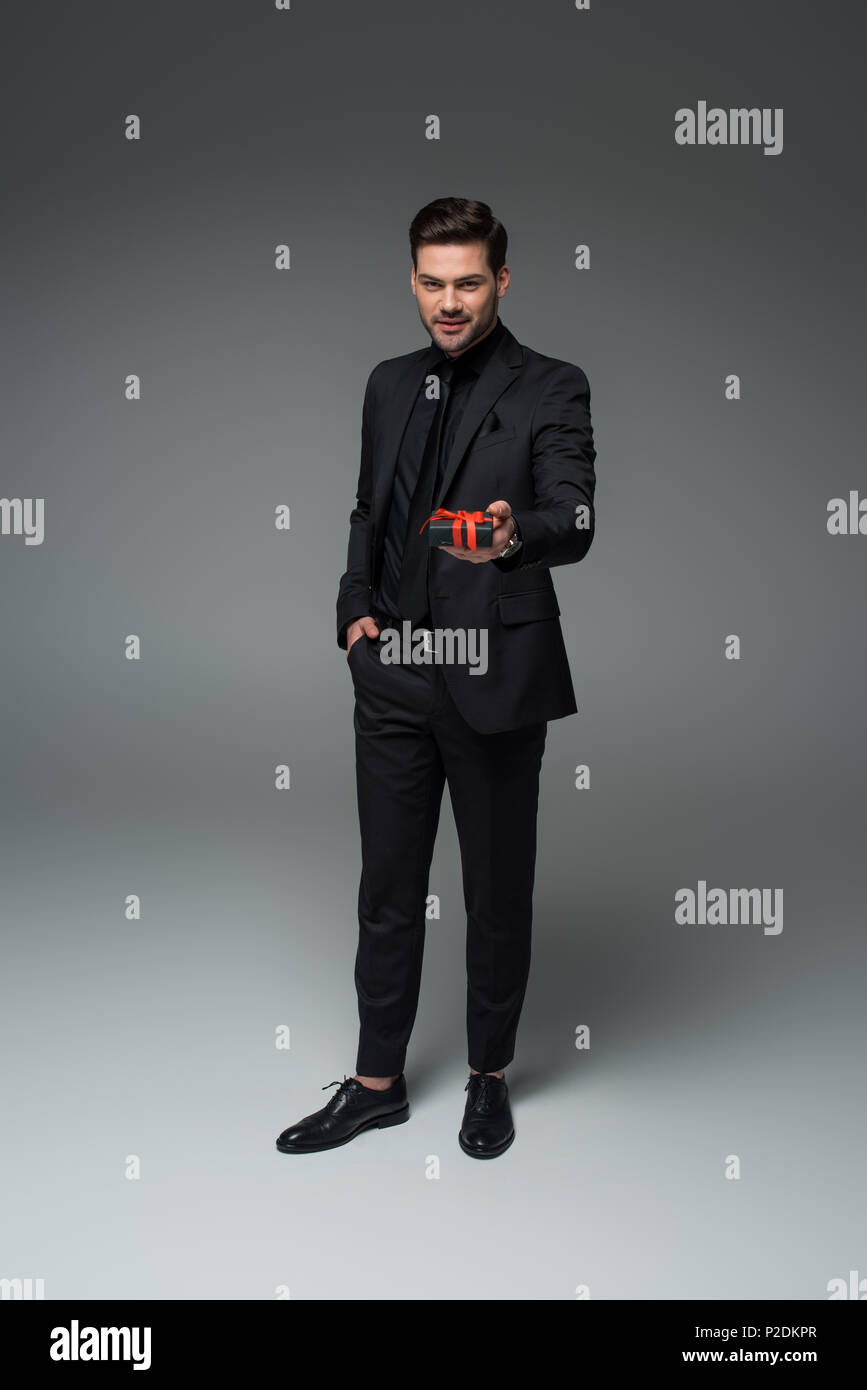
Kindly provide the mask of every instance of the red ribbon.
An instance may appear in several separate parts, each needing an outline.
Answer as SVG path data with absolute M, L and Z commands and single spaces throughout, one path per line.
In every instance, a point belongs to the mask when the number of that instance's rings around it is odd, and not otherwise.
M 453 518 L 452 532 L 454 546 L 462 547 L 461 533 L 462 529 L 462 523 L 466 523 L 467 539 L 467 548 L 477 550 L 476 535 L 476 525 L 492 519 L 490 514 L 480 511 L 469 512 L 464 510 L 452 511 L 439 507 L 423 524 L 420 529 L 420 533 L 429 522 L 435 519 Z

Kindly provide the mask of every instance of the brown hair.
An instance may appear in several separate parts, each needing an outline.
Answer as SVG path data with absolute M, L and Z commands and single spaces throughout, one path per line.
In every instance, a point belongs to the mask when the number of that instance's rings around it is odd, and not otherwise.
M 417 251 L 420 246 L 433 244 L 485 242 L 488 263 L 495 278 L 506 260 L 507 236 L 505 228 L 493 215 L 489 206 L 482 202 L 455 197 L 436 199 L 421 209 L 410 224 L 409 235 L 413 264 L 417 270 Z

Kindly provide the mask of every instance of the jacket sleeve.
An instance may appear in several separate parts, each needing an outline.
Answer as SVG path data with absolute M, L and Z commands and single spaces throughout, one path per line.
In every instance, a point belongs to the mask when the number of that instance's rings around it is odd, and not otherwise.
M 346 568 L 340 580 L 337 602 L 337 641 L 339 648 L 346 649 L 346 627 L 352 620 L 368 614 L 370 605 L 370 559 L 369 532 L 373 482 L 373 416 L 375 404 L 374 369 L 368 378 L 362 409 L 361 444 L 361 456 L 355 506 L 351 513 Z
M 594 494 L 596 453 L 591 422 L 589 381 L 581 368 L 567 363 L 558 363 L 536 405 L 531 423 L 532 449 L 532 470 L 535 501 L 533 509 L 517 509 L 514 513 L 523 543 L 517 555 L 508 564 L 509 570 L 537 566 L 551 567 L 580 561 L 587 554 L 595 534 Z

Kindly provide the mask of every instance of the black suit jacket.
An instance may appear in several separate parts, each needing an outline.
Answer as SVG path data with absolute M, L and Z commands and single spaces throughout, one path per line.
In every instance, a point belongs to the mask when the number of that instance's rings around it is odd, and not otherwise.
M 550 571 L 555 566 L 578 562 L 587 554 L 595 532 L 595 460 L 588 379 L 580 367 L 538 353 L 520 344 L 508 329 L 475 383 L 432 506 L 479 511 L 496 498 L 510 502 L 524 543 L 510 560 L 474 564 L 435 549 L 431 553 L 429 595 L 434 628 L 487 628 L 487 673 L 472 675 L 469 665 L 442 664 L 451 696 L 467 723 L 481 733 L 491 733 L 570 715 L 577 707 L 559 619 L 560 610 Z M 357 503 L 351 514 L 346 570 L 340 580 L 337 607 L 337 642 L 345 650 L 347 623 L 368 611 L 382 561 L 384 532 L 400 441 L 413 404 L 438 354 L 433 343 L 427 348 L 380 362 L 370 374 L 364 396 Z M 581 507 L 589 508 L 589 524 L 584 530 L 575 525 Z

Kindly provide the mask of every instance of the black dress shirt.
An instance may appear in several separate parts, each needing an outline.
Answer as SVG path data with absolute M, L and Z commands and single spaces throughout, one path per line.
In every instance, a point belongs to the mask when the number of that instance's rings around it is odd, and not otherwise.
M 401 570 L 410 506 L 419 475 L 426 442 L 437 412 L 438 399 L 427 399 L 425 379 L 415 401 L 400 445 L 384 542 L 383 563 L 378 586 L 374 594 L 374 606 L 396 621 L 401 619 L 398 600 Z M 439 488 L 465 409 L 483 369 L 503 337 L 505 330 L 498 317 L 492 332 L 454 359 L 438 347 L 428 374 L 437 374 L 446 362 L 453 364 L 450 392 L 446 402 L 441 432 L 435 493 Z

